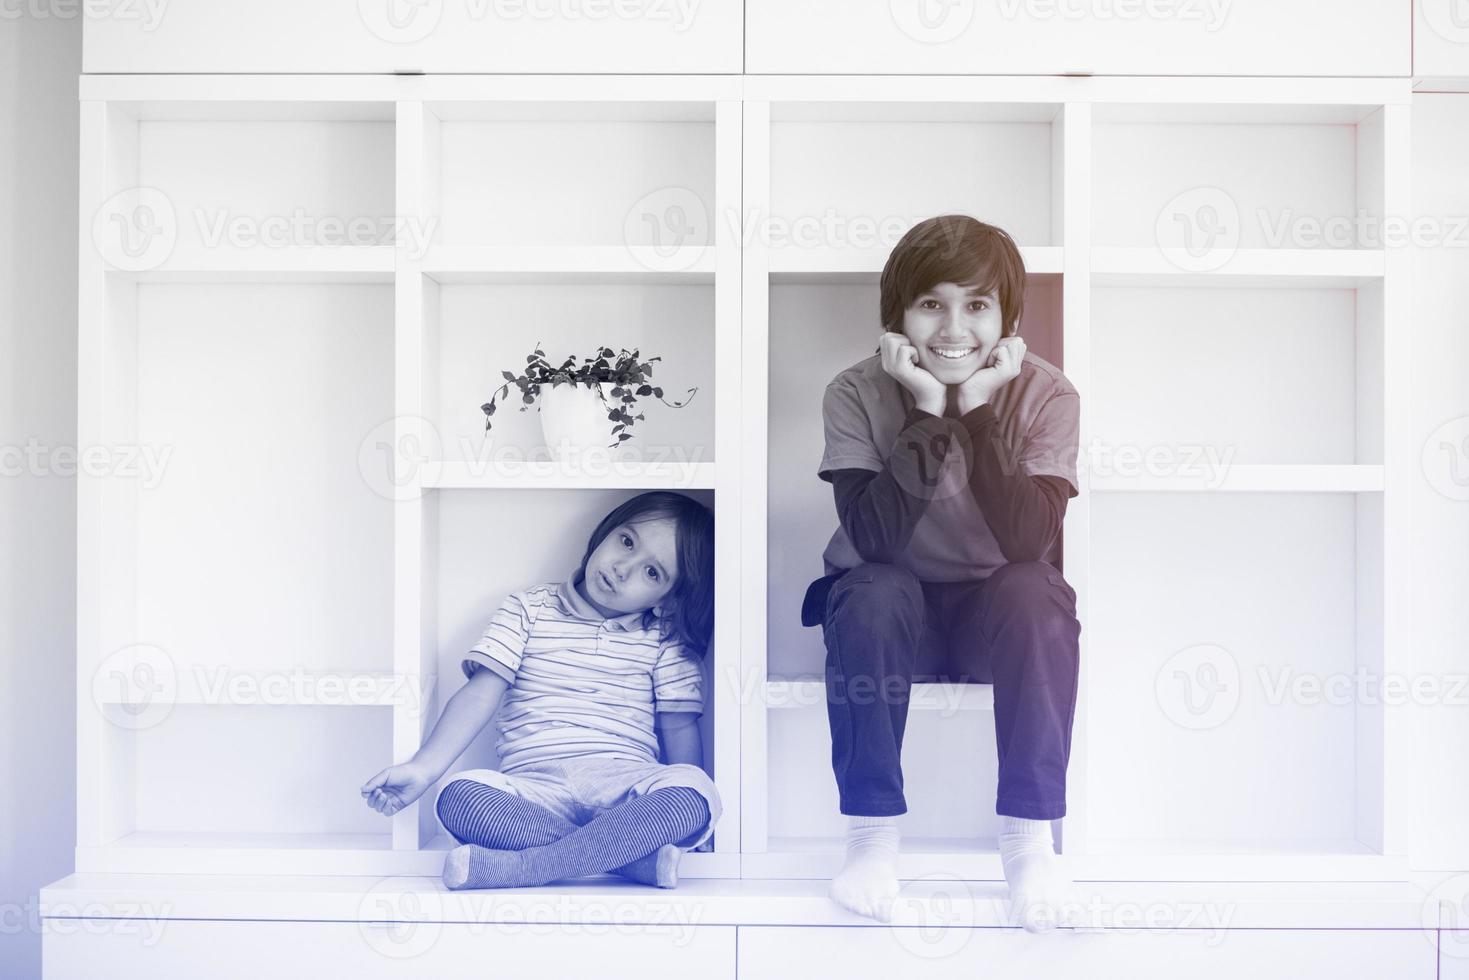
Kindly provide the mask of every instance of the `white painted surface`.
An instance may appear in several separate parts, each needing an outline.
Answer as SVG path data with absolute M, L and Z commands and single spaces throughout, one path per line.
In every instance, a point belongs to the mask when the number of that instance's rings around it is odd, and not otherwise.
M 1461 0 L 1414 0 L 1413 41 L 1413 75 L 1420 80 L 1418 87 L 1433 90 L 1465 91 L 1464 87 L 1469 81 L 1469 15 Z
M 1220 75 L 1407 75 L 1410 71 L 1410 13 L 1405 4 L 1358 0 L 1347 3 L 1313 0 L 1284 3 L 1259 0 L 1207 3 L 1076 3 L 1017 0 L 989 3 L 960 0 L 943 4 L 914 0 L 746 0 L 746 71 L 757 73 L 906 73 Z
M 738 0 L 693 0 L 571 4 L 532 0 L 432 0 L 416 3 L 393 0 L 352 0 L 327 4 L 300 4 L 285 0 L 266 0 L 241 8 L 199 0 L 170 0 L 166 3 L 93 5 L 87 18 L 84 69 L 87 73 L 174 72 L 270 73 L 309 72 L 380 73 L 402 71 L 464 73 L 627 72 L 740 72 L 742 7 Z
M 977 975 L 1018 980 L 1043 971 L 1046 976 L 1074 978 L 1175 978 L 1183 970 L 1200 978 L 1321 978 L 1387 976 L 1429 980 L 1436 975 L 1432 940 L 1414 932 L 1264 931 L 1214 932 L 1204 928 L 1124 931 L 1113 934 L 1070 934 L 1031 936 L 1017 930 L 866 930 L 749 928 L 740 930 L 740 976 L 754 978 L 777 976 L 786 963 L 819 961 L 832 975 L 877 979 L 916 969 L 933 978 L 969 978 Z
M 303 923 L 216 921 L 168 922 L 155 931 L 115 924 L 105 931 L 50 919 L 45 934 L 47 979 L 86 980 L 104 975 L 179 978 L 206 975 L 227 980 L 248 980 L 263 975 L 324 975 L 341 971 L 372 980 L 423 975 L 467 980 L 484 976 L 487 969 L 536 980 L 592 975 L 610 978 L 676 980 L 695 970 L 700 977 L 729 978 L 735 977 L 734 928 L 710 926 L 618 926 L 609 918 L 576 931 L 540 923 L 483 926 L 423 922 L 405 926 L 397 923 Z
M 1469 570 L 1469 450 L 1469 384 L 1469 232 L 1460 231 L 1457 246 L 1423 247 L 1412 249 L 1414 342 L 1411 425 L 1414 449 L 1421 457 L 1413 488 L 1412 555 L 1417 569 L 1412 607 L 1414 655 L 1408 669 L 1457 685 L 1469 672 L 1462 612 Z M 1469 835 L 1465 835 L 1465 814 L 1469 812 L 1469 781 L 1463 746 L 1469 743 L 1469 717 L 1460 701 L 1441 696 L 1416 712 L 1422 762 L 1413 853 L 1415 867 L 1469 870 Z M 1469 95 L 1423 95 L 1415 97 L 1413 213 L 1464 223 L 1469 215 L 1469 187 L 1464 162 L 1469 156 Z
M 0 477 L 0 661 L 7 679 L 0 687 L 0 780 L 17 789 L 0 820 L 0 908 L 6 909 L 6 927 L 0 930 L 0 977 L 38 977 L 41 949 L 35 897 L 41 886 L 72 870 L 76 821 L 76 483 L 56 451 L 77 446 L 76 260 L 78 116 L 75 93 L 81 53 L 81 27 L 76 20 L 6 17 L 0 20 L 0 211 L 0 441 L 9 468 L 20 462 L 24 472 Z M 31 473 L 12 453 L 33 441 L 45 450 L 41 472 Z

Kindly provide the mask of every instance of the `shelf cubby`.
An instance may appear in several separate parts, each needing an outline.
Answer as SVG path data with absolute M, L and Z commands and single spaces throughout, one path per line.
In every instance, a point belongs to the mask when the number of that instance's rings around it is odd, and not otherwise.
M 1093 398 L 1090 451 L 1121 452 L 1125 447 L 1141 455 L 1154 452 L 1183 468 L 1186 454 L 1200 456 L 1189 468 L 1215 468 L 1221 483 L 1234 465 L 1348 466 L 1382 464 L 1382 445 L 1371 420 L 1381 417 L 1383 337 L 1370 305 L 1381 289 L 1149 287 L 1105 286 L 1092 291 Z M 1099 470 L 1107 459 L 1097 457 L 1088 461 Z
M 487 246 L 513 247 L 593 246 L 654 250 L 661 261 L 663 248 L 715 245 L 715 104 L 711 101 L 563 101 L 551 102 L 438 102 L 424 104 L 426 151 L 431 181 L 426 188 L 427 215 L 436 225 L 433 243 L 444 247 Z
M 745 131 L 745 209 L 751 221 L 770 215 L 745 249 L 746 375 L 764 374 L 764 384 L 748 386 L 747 439 L 766 452 L 747 461 L 746 520 L 766 530 L 746 554 L 746 630 L 765 639 L 764 651 L 749 651 L 745 675 L 764 679 L 763 696 L 744 713 L 745 756 L 761 762 L 746 774 L 743 848 L 746 875 L 780 877 L 826 876 L 839 866 L 843 825 L 832 775 L 822 673 L 826 655 L 820 629 L 800 626 L 799 606 L 808 582 L 822 574 L 821 555 L 836 523 L 830 487 L 815 474 L 822 450 L 821 393 L 837 372 L 875 353 L 880 332 L 878 278 L 892 246 L 915 222 L 936 214 L 968 213 L 1006 229 L 1019 246 L 1028 273 L 1022 331 L 1032 352 L 1061 367 L 1067 354 L 1063 312 L 1069 271 L 1064 202 L 1078 190 L 1066 183 L 1067 140 L 1075 140 L 1085 110 L 1050 103 L 865 101 L 747 103 Z M 904 755 L 911 810 L 904 817 L 904 874 L 958 873 L 983 878 L 996 877 L 992 690 L 988 685 L 920 684 L 913 689 Z M 973 764 L 956 774 L 941 745 L 962 743 Z
M 315 705 L 232 702 L 227 700 L 201 703 L 151 704 L 129 714 L 109 714 L 98 752 L 106 794 L 99 802 L 102 840 L 79 849 L 79 866 L 103 872 L 240 873 L 241 864 L 231 852 L 244 847 L 261 854 L 254 873 L 291 873 L 289 868 L 335 866 L 345 873 L 355 852 L 387 850 L 391 838 L 380 818 L 355 799 L 362 772 L 391 749 L 392 707 L 387 705 Z M 294 852 L 294 859 L 272 856 L 279 851 Z
M 1091 665 L 1086 793 L 1091 845 L 1118 854 L 1165 838 L 1186 851 L 1381 855 L 1385 800 L 1383 724 L 1387 710 L 1360 681 L 1381 676 L 1383 599 L 1380 584 L 1380 493 L 1198 493 L 1105 495 L 1093 503 Z
M 520 373 L 537 342 L 553 366 L 572 356 L 579 365 L 600 347 L 638 349 L 643 359 L 654 356 L 652 379 L 668 402 L 687 402 L 684 408 L 674 408 L 651 396 L 639 402 L 638 411 L 647 416 L 632 429 L 633 438 L 609 453 L 610 458 L 681 467 L 714 462 L 712 450 L 716 385 L 713 341 L 715 301 L 713 284 L 582 282 L 557 284 L 550 292 L 539 283 L 425 284 L 426 294 L 434 298 L 427 328 L 436 338 L 437 359 L 434 380 L 439 396 L 428 417 L 436 430 L 443 461 L 457 463 L 524 462 L 547 450 L 541 433 L 538 404 L 522 413 L 518 390 L 512 385 L 499 399 L 489 434 L 480 407 L 506 382 L 501 371 Z
M 107 168 L 100 209 L 88 217 L 99 249 L 125 269 L 137 268 L 216 271 L 302 270 L 389 271 L 395 234 L 393 104 L 389 102 L 114 102 L 105 106 Z
M 461 661 L 505 596 L 535 584 L 565 581 L 578 566 L 586 549 L 588 536 L 605 514 L 636 493 L 630 489 L 548 488 L 529 495 L 517 489 L 438 490 L 434 495 L 434 537 L 427 543 L 425 580 L 436 584 L 427 599 L 436 626 L 434 672 L 440 680 L 427 714 L 435 719 L 463 679 Z M 704 768 L 722 785 L 733 782 L 733 773 L 723 773 L 717 761 L 738 757 L 734 724 L 736 690 L 722 682 L 722 664 L 734 657 L 718 645 L 721 632 L 717 624 L 715 641 L 704 660 L 705 710 L 699 722 L 705 756 Z M 438 783 L 442 786 L 456 770 L 499 767 L 492 736 L 479 739 Z M 701 866 L 717 875 L 731 865 L 721 854 L 694 854 L 694 872 Z M 443 832 L 434 819 L 422 825 L 424 846 L 431 848 Z M 714 491 L 679 490 L 713 508 L 717 503 Z M 715 848 L 727 832 L 723 825 L 716 830 Z
M 1186 266 L 1190 260 L 1208 265 L 1209 250 L 1382 250 L 1379 232 L 1383 215 L 1383 106 L 1340 104 L 1244 104 L 1104 103 L 1093 112 L 1091 239 L 1096 246 L 1175 250 Z

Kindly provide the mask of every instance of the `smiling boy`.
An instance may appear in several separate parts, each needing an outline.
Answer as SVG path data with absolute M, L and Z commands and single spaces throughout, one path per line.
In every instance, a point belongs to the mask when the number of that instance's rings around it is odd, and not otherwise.
M 802 624 L 823 627 L 832 757 L 842 813 L 848 817 L 847 860 L 830 887 L 833 900 L 859 914 L 888 921 L 897 891 L 898 815 L 906 812 L 900 758 L 911 682 L 936 677 L 992 683 L 999 765 L 996 811 L 1002 819 L 999 849 L 1015 916 L 1031 932 L 1052 927 L 1073 893 L 1053 849 L 1050 821 L 1065 816 L 1065 780 L 1077 688 L 1080 631 L 1075 593 L 1059 571 L 1060 532 L 1067 502 L 1077 491 L 1078 393 L 1058 368 L 1027 351 L 1019 332 L 1025 272 L 1019 251 L 1006 232 L 966 216 L 948 215 L 918 223 L 894 248 L 881 276 L 879 352 L 837 374 L 823 397 L 825 449 L 817 474 L 832 485 L 840 524 L 823 554 L 826 575 L 811 584 L 803 603 Z M 968 768 L 966 748 L 953 746 L 953 763 Z

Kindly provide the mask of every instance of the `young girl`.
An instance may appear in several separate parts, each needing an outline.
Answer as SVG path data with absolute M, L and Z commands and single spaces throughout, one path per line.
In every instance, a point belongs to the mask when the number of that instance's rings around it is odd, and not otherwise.
M 610 512 L 593 531 L 579 568 L 564 582 L 543 584 L 509 595 L 461 666 L 469 681 L 449 699 L 432 733 L 411 761 L 380 771 L 360 789 L 368 805 L 388 816 L 417 800 L 456 760 L 498 709 L 500 769 L 457 772 L 435 798 L 436 814 L 460 845 L 447 855 L 442 878 L 450 889 L 527 886 L 607 871 L 660 887 L 676 886 L 678 856 L 708 839 L 723 809 L 714 784 L 700 767 L 702 753 L 697 720 L 703 705 L 701 661 L 713 630 L 713 516 L 707 507 L 679 493 L 649 492 L 633 498 Z

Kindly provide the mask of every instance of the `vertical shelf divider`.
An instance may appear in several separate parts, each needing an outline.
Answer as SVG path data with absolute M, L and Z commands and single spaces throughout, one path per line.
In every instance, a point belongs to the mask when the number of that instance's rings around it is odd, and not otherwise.
M 713 769 L 726 811 L 714 841 L 715 854 L 728 855 L 737 876 L 741 837 L 741 740 L 743 700 L 747 690 L 741 683 L 725 683 L 725 678 L 739 678 L 745 638 L 741 616 L 743 569 L 741 514 L 742 491 L 741 474 L 748 455 L 743 451 L 741 427 L 744 371 L 741 338 L 742 292 L 739 224 L 730 221 L 741 214 L 741 103 L 731 98 L 715 101 L 713 236 L 716 262 L 715 277 L 715 465 L 716 555 L 726 558 L 717 565 L 723 573 L 716 579 L 713 680 L 714 734 Z
M 1409 658 L 1413 649 L 1411 607 L 1413 566 L 1410 500 L 1419 473 L 1413 445 L 1411 374 L 1412 281 L 1411 250 L 1401 243 L 1386 248 L 1382 295 L 1383 374 L 1382 407 L 1384 486 L 1382 497 L 1382 676 L 1407 675 L 1416 668 Z M 1381 853 L 1407 857 L 1410 845 L 1410 823 L 1417 781 L 1410 705 L 1384 703 L 1381 810 L 1382 828 Z M 1411 215 L 1411 100 L 1382 105 L 1382 213 L 1384 222 Z
M 97 847 L 116 837 L 118 829 L 105 766 L 107 723 L 95 706 L 92 679 L 103 654 L 105 602 L 113 601 L 105 568 L 112 559 L 103 544 L 108 539 L 106 478 L 81 468 L 77 474 L 77 636 L 77 821 L 78 871 L 84 849 Z M 80 103 L 80 149 L 78 347 L 78 447 L 104 444 L 105 393 L 110 387 L 104 355 L 107 312 L 107 278 L 102 258 L 92 240 L 91 221 L 107 196 L 108 122 L 110 110 L 106 102 L 85 100 Z
M 425 423 L 424 360 L 424 285 L 421 256 L 406 249 L 406 226 L 425 214 L 425 106 L 419 101 L 399 101 L 396 106 L 396 216 L 400 236 L 395 250 L 394 411 L 391 428 L 392 445 L 386 449 L 394 475 L 394 648 L 393 755 L 395 764 L 407 761 L 422 746 L 424 717 L 432 711 L 425 702 L 434 675 L 425 667 L 433 647 L 427 644 L 425 607 L 433 598 L 425 586 L 425 513 L 427 506 L 419 459 L 428 443 Z M 414 850 L 426 843 L 425 832 L 430 826 L 425 798 L 392 816 L 392 842 L 394 850 Z M 420 692 L 423 697 L 408 697 L 405 692 Z
M 1055 237 L 1063 247 L 1063 371 L 1080 395 L 1079 450 L 1088 444 L 1091 389 L 1090 270 L 1092 206 L 1092 105 L 1088 102 L 1066 102 L 1061 108 L 1061 124 L 1052 130 L 1061 167 L 1052 166 L 1060 214 L 1054 214 Z M 1077 460 L 1078 496 L 1068 503 L 1063 532 L 1063 561 L 1065 577 L 1077 594 L 1077 616 L 1082 625 L 1080 667 L 1067 790 L 1068 806 L 1061 828 L 1063 850 L 1069 854 L 1086 854 L 1089 789 L 1087 777 L 1089 670 L 1087 616 L 1089 594 L 1091 518 L 1090 501 L 1090 478 L 1084 454 Z
M 742 612 L 743 644 L 737 688 L 742 694 L 741 850 L 746 854 L 764 854 L 768 849 L 768 721 L 764 686 L 767 680 L 768 479 L 769 347 L 769 255 L 762 236 L 757 233 L 744 242 L 742 280 L 743 343 L 742 374 L 743 475 L 742 504 Z M 769 220 L 770 184 L 770 103 L 749 101 L 743 103 L 743 199 L 740 227 Z

